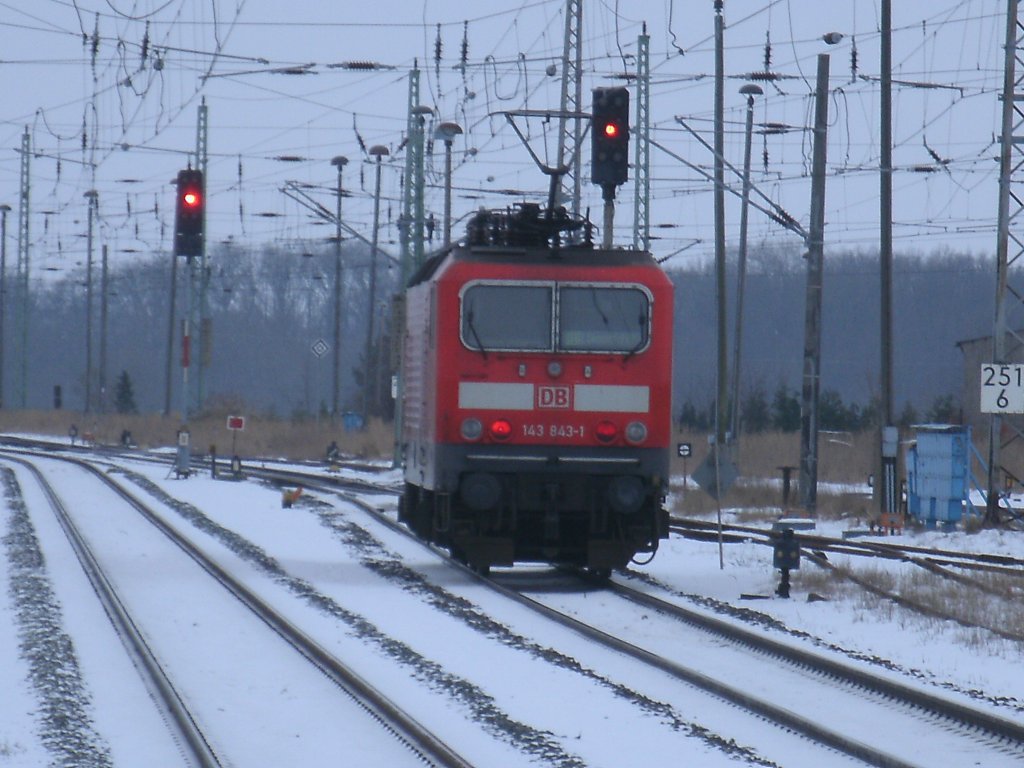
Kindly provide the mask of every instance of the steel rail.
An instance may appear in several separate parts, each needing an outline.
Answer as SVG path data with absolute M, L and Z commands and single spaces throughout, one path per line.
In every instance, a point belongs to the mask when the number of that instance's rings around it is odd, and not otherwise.
M 854 686 L 1007 741 L 1024 750 L 1024 725 L 897 682 L 816 654 L 768 639 L 763 635 L 659 599 L 615 582 L 608 582 L 608 588 L 619 596 L 675 616 L 680 620 L 785 660 L 790 664 L 807 668 Z M 913 765 L 874 746 L 845 736 L 814 721 L 751 695 L 722 681 L 714 679 L 591 626 L 482 576 L 465 566 L 452 562 L 453 566 L 508 597 L 588 638 L 639 660 L 781 725 L 801 733 L 815 741 L 881 768 L 909 768 Z M 346 500 L 374 513 L 389 527 L 418 541 L 405 527 L 383 515 L 371 504 L 351 493 L 365 492 L 369 484 L 359 481 L 351 487 L 345 479 L 275 469 L 253 470 L 253 474 L 274 482 L 297 481 L 342 495 Z M 771 534 L 761 529 L 733 532 L 736 541 L 748 539 L 750 533 Z M 394 489 L 375 485 L 376 493 L 395 493 Z M 880 556 L 907 559 L 891 552 L 882 552 Z
M 443 768 L 473 768 L 472 764 L 460 755 L 380 691 L 282 616 L 258 595 L 232 576 L 229 572 L 197 548 L 184 536 L 129 491 L 84 459 L 49 455 L 45 457 L 78 466 L 98 478 L 143 516 L 289 644 L 348 694 L 386 729 L 418 755 L 425 763 Z
M 186 759 L 193 765 L 203 768 L 220 768 L 222 764 L 181 697 L 160 664 L 81 533 L 73 521 L 63 501 L 37 467 L 27 459 L 4 455 L 5 460 L 22 466 L 30 472 L 41 488 L 102 606 L 135 666 L 144 676 L 144 682 L 157 699 L 157 703 L 173 725 L 174 732 L 186 746 Z

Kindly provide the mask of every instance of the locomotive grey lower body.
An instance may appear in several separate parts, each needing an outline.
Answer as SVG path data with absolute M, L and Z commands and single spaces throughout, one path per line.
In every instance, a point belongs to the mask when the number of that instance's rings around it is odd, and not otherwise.
M 599 451 L 574 447 L 481 445 L 438 447 L 431 464 L 409 473 L 398 515 L 418 536 L 449 549 L 454 557 L 483 572 L 493 565 L 510 565 L 516 562 L 536 562 L 577 567 L 602 574 L 626 565 L 639 552 L 656 552 L 659 540 L 668 536 L 668 515 L 663 504 L 668 475 L 668 453 L 661 449 L 606 449 Z

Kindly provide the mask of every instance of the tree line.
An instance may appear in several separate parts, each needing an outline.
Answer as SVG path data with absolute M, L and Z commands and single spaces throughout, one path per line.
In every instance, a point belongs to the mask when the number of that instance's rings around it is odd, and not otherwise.
M 334 249 L 331 242 L 283 241 L 260 246 L 220 243 L 211 248 L 207 298 L 210 322 L 195 358 L 205 362 L 206 404 L 289 418 L 311 418 L 324 413 L 331 402 L 333 350 L 317 355 L 318 340 L 333 346 Z M 897 254 L 894 273 L 896 399 L 902 422 L 945 421 L 957 411 L 964 367 L 956 342 L 992 332 L 994 258 L 948 253 L 923 255 Z M 179 408 L 181 384 L 180 352 L 185 270 L 166 253 L 112 259 L 105 296 L 108 312 L 106 379 L 100 387 L 97 360 L 92 364 L 92 393 L 102 392 L 107 411 L 115 408 L 119 374 L 128 374 L 134 404 L 142 414 L 163 411 L 169 392 L 172 411 Z M 800 252 L 762 244 L 749 250 L 741 394 L 742 431 L 798 429 L 806 266 Z M 878 267 L 874 253 L 826 253 L 823 303 L 820 423 L 823 429 L 863 430 L 877 421 L 878 377 Z M 87 292 L 84 266 L 63 273 L 34 277 L 29 303 L 28 376 L 24 394 L 27 408 L 52 409 L 54 387 L 62 387 L 64 409 L 81 410 L 84 406 Z M 341 408 L 389 417 L 393 409 L 389 386 L 395 358 L 389 321 L 399 273 L 396 262 L 383 254 L 378 262 L 377 339 L 367 362 L 364 347 L 369 315 L 369 248 L 350 240 L 343 246 Z M 713 409 L 716 342 L 715 277 L 708 262 L 676 266 L 666 264 L 675 287 L 674 403 L 678 421 L 691 429 L 707 429 Z M 9 280 L 4 328 L 3 407 L 19 407 L 18 294 Z M 99 349 L 99 285 L 94 275 L 93 354 Z M 368 388 L 368 371 L 376 372 Z
M 800 392 L 780 382 L 769 399 L 767 388 L 759 384 L 749 387 L 740 400 L 740 429 L 742 433 L 754 434 L 772 431 L 791 433 L 801 430 L 801 403 Z M 875 398 L 864 405 L 845 401 L 837 390 L 827 389 L 820 393 L 818 411 L 820 429 L 830 431 L 858 432 L 880 427 L 880 402 Z M 921 413 L 908 401 L 898 416 L 897 425 L 904 428 L 923 423 L 958 423 L 962 417 L 958 399 L 952 394 L 936 397 Z M 702 405 L 686 400 L 678 409 L 677 424 L 680 429 L 698 432 L 713 432 L 716 409 L 713 400 Z

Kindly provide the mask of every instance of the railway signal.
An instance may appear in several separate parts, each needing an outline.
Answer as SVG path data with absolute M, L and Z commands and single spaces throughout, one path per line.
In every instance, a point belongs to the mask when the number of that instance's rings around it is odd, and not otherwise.
M 629 93 L 626 87 L 600 87 L 592 90 L 592 182 L 603 187 L 608 186 L 614 187 L 625 183 L 628 177 L 629 122 Z
M 202 255 L 204 243 L 205 203 L 205 189 L 203 172 L 199 170 L 187 169 L 179 171 L 176 182 L 176 208 L 174 238 L 174 255 L 190 257 Z

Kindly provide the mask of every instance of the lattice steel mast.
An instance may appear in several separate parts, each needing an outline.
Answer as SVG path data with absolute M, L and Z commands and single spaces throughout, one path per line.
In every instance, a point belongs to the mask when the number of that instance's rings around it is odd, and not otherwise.
M 1024 292 L 1011 286 L 1009 282 L 1010 268 L 1018 263 L 1024 253 L 1024 232 L 1021 228 L 1020 216 L 1024 208 L 1020 191 L 1013 191 L 1024 182 L 1024 110 L 1020 105 L 1024 98 L 1024 72 L 1018 72 L 1017 64 L 1021 61 L 1022 28 L 1018 0 L 1008 0 L 1005 43 L 1004 81 L 1002 97 L 1001 147 L 997 228 L 997 279 L 993 341 L 993 362 L 998 365 L 1008 362 L 1007 336 L 1012 337 L 1016 350 L 1024 345 L 1024 339 L 1019 332 L 1008 327 L 1007 314 L 1007 295 L 1012 294 L 1019 304 L 1024 300 Z M 986 522 L 999 523 L 998 501 L 1003 488 L 999 477 L 1004 422 L 999 413 L 992 413 L 990 424 L 986 511 Z M 1021 436 L 1020 429 L 1013 427 L 1011 441 Z
M 561 176 L 561 200 L 574 216 L 579 216 L 581 203 L 580 157 L 582 134 L 582 123 L 579 117 L 570 117 L 571 113 L 579 115 L 582 109 L 582 50 L 580 37 L 582 25 L 582 0 L 566 0 L 566 14 L 563 47 L 558 146 L 556 167 L 561 168 L 566 166 L 568 156 L 568 171 Z
M 638 38 L 636 84 L 636 111 L 634 153 L 634 174 L 635 184 L 633 248 L 640 250 L 648 250 L 650 242 L 649 199 L 650 192 L 649 161 L 650 147 L 650 86 L 649 37 L 646 32 L 646 23 L 644 23 L 643 32 Z

